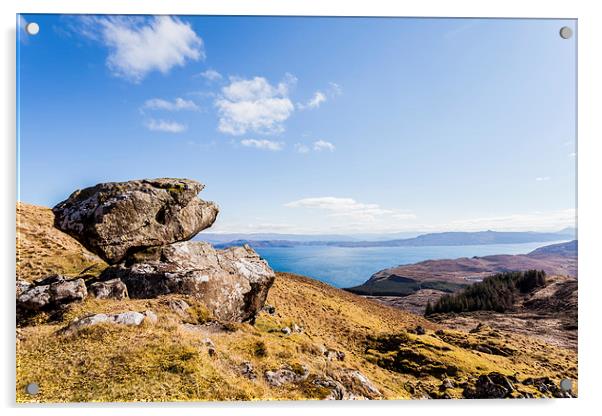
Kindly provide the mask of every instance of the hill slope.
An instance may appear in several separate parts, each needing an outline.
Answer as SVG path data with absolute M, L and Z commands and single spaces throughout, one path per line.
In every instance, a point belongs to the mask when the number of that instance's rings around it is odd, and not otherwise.
M 551 396 L 558 393 L 557 385 L 561 378 L 577 378 L 576 351 L 557 347 L 538 339 L 483 327 L 475 332 L 452 330 L 418 316 L 374 302 L 305 277 L 279 273 L 267 299 L 269 306 L 257 318 L 255 325 L 222 323 L 203 312 L 203 305 L 190 296 L 168 295 L 153 299 L 100 300 L 90 297 L 53 317 L 41 314 L 34 319 L 17 323 L 17 402 L 126 401 L 269 400 L 344 398 L 395 399 L 434 397 L 491 397 L 492 391 L 483 388 L 492 380 L 512 380 L 512 390 L 506 390 L 507 397 Z M 38 242 L 65 237 L 57 233 L 48 221 L 38 222 L 38 213 L 47 209 L 23 205 L 20 227 L 37 232 L 21 233 L 21 239 L 32 236 L 25 244 L 32 249 L 21 251 L 18 261 L 37 265 L 35 269 L 18 265 L 22 277 L 31 280 L 45 269 L 55 267 L 55 257 L 64 256 L 86 262 L 79 246 L 46 244 L 35 249 Z M 156 323 L 144 323 L 139 326 L 97 324 L 72 333 L 60 331 L 75 319 L 94 313 L 110 313 L 153 310 L 157 317 Z M 34 396 L 25 395 L 25 385 L 32 382 L 40 384 L 40 393 Z M 191 307 L 184 312 L 177 307 L 180 301 L 186 301 Z
M 352 293 L 377 296 L 405 296 L 416 292 L 421 289 L 433 289 L 445 292 L 455 291 L 472 282 L 481 280 L 485 277 L 496 273 L 534 269 L 543 270 L 550 275 L 560 275 L 577 276 L 577 241 L 542 247 L 524 255 L 495 255 L 479 257 L 437 260 L 429 260 L 413 264 L 397 266 L 379 271 L 363 284 L 349 289 Z

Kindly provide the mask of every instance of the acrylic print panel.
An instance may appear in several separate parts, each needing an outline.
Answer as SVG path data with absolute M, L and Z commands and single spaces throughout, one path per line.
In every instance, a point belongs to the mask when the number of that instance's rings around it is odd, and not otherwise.
M 287 17 L 47 15 L 18 15 L 18 168 L 16 317 L 17 321 L 16 396 L 19 402 L 292 400 L 337 399 L 444 399 L 577 397 L 576 103 L 575 99 L 577 27 L 575 20 Z

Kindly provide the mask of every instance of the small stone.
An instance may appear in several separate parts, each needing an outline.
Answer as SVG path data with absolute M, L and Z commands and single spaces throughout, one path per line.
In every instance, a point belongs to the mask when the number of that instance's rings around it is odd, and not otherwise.
M 424 335 L 426 332 L 425 328 L 419 325 L 417 327 L 416 325 L 415 331 L 417 335 Z
M 289 327 L 285 327 L 281 329 L 281 332 L 286 335 L 290 335 L 292 331 L 291 330 Z
M 242 375 L 247 378 L 253 380 L 257 378 L 253 365 L 249 362 L 243 362 L 240 367 L 241 369 L 241 375 Z
M 276 313 L 276 309 L 274 306 L 267 304 L 261 309 L 270 315 L 274 315 Z

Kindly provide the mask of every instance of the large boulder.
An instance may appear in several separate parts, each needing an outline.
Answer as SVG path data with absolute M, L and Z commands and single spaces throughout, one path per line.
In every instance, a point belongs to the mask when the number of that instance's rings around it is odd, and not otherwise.
M 215 220 L 219 209 L 214 203 L 201 200 L 195 196 L 205 187 L 195 180 L 162 178 L 138 180 L 116 183 L 103 183 L 81 190 L 75 191 L 70 197 L 53 208 L 56 227 L 73 236 L 89 249 L 97 254 L 111 264 L 119 262 L 128 254 L 147 247 L 159 246 L 190 239 L 202 230 L 211 226 Z
M 181 242 L 160 247 L 150 248 L 128 256 L 124 262 L 107 268 L 100 277 L 101 281 L 118 278 L 126 285 L 130 298 L 151 298 L 171 293 L 190 295 L 200 299 L 217 319 L 225 321 L 254 321 L 256 314 L 263 308 L 268 291 L 275 278 L 274 272 L 264 260 L 250 247 L 233 247 L 223 250 L 217 250 L 206 242 Z

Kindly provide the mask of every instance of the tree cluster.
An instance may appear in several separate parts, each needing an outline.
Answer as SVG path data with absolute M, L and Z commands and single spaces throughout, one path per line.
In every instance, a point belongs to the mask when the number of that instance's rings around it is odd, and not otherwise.
M 466 312 L 483 310 L 501 312 L 512 310 L 517 296 L 521 293 L 530 293 L 533 289 L 545 285 L 545 271 L 529 270 L 522 272 L 509 272 L 501 273 L 485 278 L 482 282 L 476 283 L 457 293 L 445 295 L 438 300 L 434 305 L 429 302 L 426 307 L 425 315 L 430 315 L 435 313 Z

